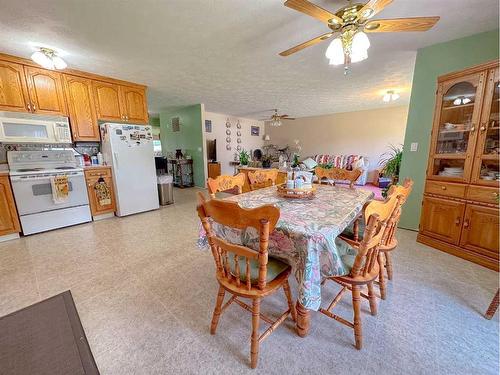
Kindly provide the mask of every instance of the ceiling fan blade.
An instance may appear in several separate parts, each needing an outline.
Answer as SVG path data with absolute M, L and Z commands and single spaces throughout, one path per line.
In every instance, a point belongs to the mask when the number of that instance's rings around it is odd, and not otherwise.
M 328 39 L 334 34 L 333 32 L 329 32 L 310 40 L 279 53 L 280 56 L 288 56 L 303 49 L 316 44 L 324 40 Z
M 364 19 L 368 19 L 372 17 L 381 11 L 387 6 L 392 3 L 393 0 L 371 0 L 360 9 L 359 13 L 361 18 Z
M 422 31 L 426 31 L 433 27 L 440 19 L 439 15 L 434 17 L 420 17 L 410 18 L 388 19 L 384 19 L 369 21 L 365 26 L 364 32 L 401 32 Z
M 295 118 L 291 117 L 286 116 L 288 117 L 284 118 L 281 119 L 285 120 L 295 120 Z
M 333 19 L 333 23 L 342 24 L 343 20 L 339 17 L 332 13 L 306 0 L 288 0 L 283 4 L 290 8 L 306 14 L 323 22 L 329 25 L 329 21 Z

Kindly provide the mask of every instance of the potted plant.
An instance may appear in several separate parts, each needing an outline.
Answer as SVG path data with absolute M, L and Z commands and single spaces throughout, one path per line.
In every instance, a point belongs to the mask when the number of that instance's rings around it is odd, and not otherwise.
M 244 149 L 239 152 L 239 157 L 240 165 L 248 165 L 250 158 L 250 154 Z
M 261 159 L 262 163 L 262 167 L 265 168 L 270 168 L 272 164 L 272 157 L 269 155 L 264 155 Z
M 401 164 L 403 152 L 402 146 L 398 147 L 399 146 L 389 145 L 388 151 L 381 155 L 381 158 L 378 165 L 382 166 L 382 172 L 383 176 L 390 178 L 392 181 L 390 185 L 382 191 L 382 195 L 385 197 L 388 189 L 391 184 L 396 184 L 399 180 L 399 175 Z

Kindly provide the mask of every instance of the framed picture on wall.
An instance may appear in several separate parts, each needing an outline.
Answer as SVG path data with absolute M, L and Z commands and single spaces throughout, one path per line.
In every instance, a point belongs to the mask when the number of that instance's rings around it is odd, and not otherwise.
M 258 126 L 251 126 L 251 135 L 254 136 L 259 136 L 260 134 L 260 127 Z
M 205 120 L 205 132 L 210 133 L 212 132 L 212 124 L 211 120 Z

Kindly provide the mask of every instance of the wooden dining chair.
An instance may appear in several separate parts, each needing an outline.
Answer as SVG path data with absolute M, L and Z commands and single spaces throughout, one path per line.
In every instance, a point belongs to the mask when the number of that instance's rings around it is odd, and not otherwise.
M 271 205 L 265 205 L 252 209 L 242 208 L 235 202 L 213 199 L 206 201 L 203 194 L 199 193 L 199 201 L 197 210 L 208 239 L 215 262 L 216 268 L 216 277 L 219 284 L 219 289 L 210 329 L 211 334 L 215 334 L 220 315 L 233 301 L 252 314 L 251 357 L 251 368 L 255 368 L 258 360 L 259 344 L 266 338 L 291 314 L 292 320 L 296 321 L 296 312 L 292 299 L 288 279 L 291 272 L 290 266 L 278 260 L 268 256 L 268 245 L 269 235 L 274 229 L 280 215 L 279 209 Z M 217 223 L 230 228 L 243 229 L 251 227 L 259 231 L 259 249 L 255 250 L 249 247 L 228 242 L 216 233 L 213 228 L 211 222 Z M 261 300 L 283 288 L 289 308 L 274 321 L 268 317 L 260 313 Z M 260 318 L 271 325 L 259 336 L 259 330 Z M 239 297 L 252 299 L 252 307 L 241 301 Z M 232 295 L 227 302 L 223 304 L 226 291 Z
M 387 272 L 387 279 L 393 280 L 393 271 L 392 252 L 396 249 L 398 244 L 396 236 L 396 233 L 402 211 L 402 207 L 406 201 L 412 190 L 413 184 L 413 180 L 409 179 L 405 179 L 403 185 L 392 185 L 387 194 L 388 198 L 395 196 L 399 196 L 399 200 L 393 216 L 388 224 L 386 228 L 387 233 L 379 251 L 380 274 L 377 283 L 379 287 L 381 299 L 386 300 L 386 287 L 385 272 Z M 348 230 L 341 234 L 339 237 L 354 247 L 359 246 L 366 227 L 366 215 L 364 220 L 360 219 L 354 222 L 352 232 Z
M 358 350 L 362 348 L 361 298 L 362 297 L 369 300 L 371 315 L 377 315 L 377 303 L 373 284 L 379 274 L 379 266 L 378 257 L 380 246 L 384 239 L 384 237 L 387 233 L 385 229 L 389 220 L 393 214 L 398 201 L 398 197 L 394 196 L 383 202 L 373 201 L 368 205 L 365 206 L 365 213 L 368 217 L 368 223 L 366 228 L 365 235 L 358 248 L 352 248 L 348 243 L 341 240 L 335 242 L 340 246 L 342 242 L 345 247 L 341 257 L 344 264 L 350 268 L 350 273 L 345 276 L 332 276 L 325 279 L 333 281 L 343 287 L 330 304 L 327 309 L 320 308 L 320 312 L 329 317 L 345 325 L 354 329 L 355 345 Z M 353 313 L 354 317 L 353 322 L 351 322 L 342 317 L 331 312 L 348 289 L 352 294 Z M 368 290 L 368 295 L 361 291 L 362 286 L 367 286 Z
M 233 189 L 236 190 L 236 194 L 241 194 L 245 181 L 246 177 L 244 173 L 240 173 L 234 176 L 225 175 L 221 175 L 215 178 L 208 178 L 207 183 L 209 193 L 211 198 L 215 198 L 217 192 L 221 192 Z
M 494 315 L 496 312 L 499 306 L 499 295 L 500 289 L 497 289 L 497 291 L 490 304 L 485 314 L 485 318 L 489 320 L 491 320 Z
M 248 178 L 251 190 L 255 190 L 275 185 L 278 175 L 278 169 L 259 169 L 257 170 L 248 172 Z
M 317 182 L 321 184 L 323 179 L 327 179 L 330 184 L 335 185 L 335 181 L 343 180 L 344 181 L 349 181 L 349 187 L 354 189 L 354 184 L 361 175 L 362 174 L 362 170 L 358 168 L 353 170 L 349 170 L 341 168 L 334 167 L 330 168 L 316 167 L 315 170 L 315 174 L 319 180 Z

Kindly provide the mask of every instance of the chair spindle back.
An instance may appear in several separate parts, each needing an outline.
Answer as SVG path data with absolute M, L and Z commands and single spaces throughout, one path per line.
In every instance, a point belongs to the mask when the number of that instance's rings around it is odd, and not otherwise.
M 323 179 L 331 180 L 333 185 L 335 185 L 335 180 L 345 180 L 349 181 L 349 185 L 352 189 L 357 179 L 362 175 L 362 170 L 358 168 L 353 170 L 349 170 L 341 168 L 334 167 L 330 168 L 316 167 L 315 169 L 315 173 L 318 178 L 318 183 L 321 184 Z
M 275 186 L 278 175 L 278 169 L 269 169 L 267 170 L 257 170 L 248 172 L 248 177 L 250 185 L 251 190 L 255 190 L 266 187 Z
M 237 194 L 241 194 L 246 177 L 244 173 L 240 173 L 234 176 L 225 175 L 221 175 L 215 178 L 208 178 L 207 183 L 208 188 L 211 199 L 216 197 L 215 193 L 225 191 L 232 189 L 237 189 Z
M 266 287 L 266 283 L 268 256 L 268 248 L 269 234 L 273 231 L 281 213 L 277 207 L 270 205 L 266 205 L 251 209 L 242 208 L 235 202 L 213 199 L 207 201 L 200 191 L 197 210 L 204 229 L 215 261 L 218 278 L 241 288 L 241 276 L 240 264 L 244 261 L 245 281 L 245 288 L 249 291 L 255 288 L 262 290 Z M 231 228 L 242 229 L 252 227 L 259 231 L 259 251 L 240 245 L 230 243 L 217 235 L 213 230 L 211 221 Z M 257 285 L 252 285 L 250 261 L 258 261 L 259 268 Z

